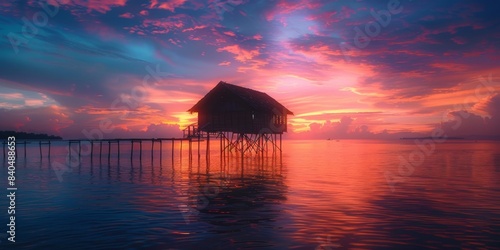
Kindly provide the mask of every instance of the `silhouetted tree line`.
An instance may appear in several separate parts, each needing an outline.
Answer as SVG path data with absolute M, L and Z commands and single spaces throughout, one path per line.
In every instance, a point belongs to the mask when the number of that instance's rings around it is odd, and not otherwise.
M 15 139 L 27 139 L 25 140 L 34 139 L 32 140 L 40 139 L 59 140 L 63 138 L 59 136 L 50 135 L 46 134 L 28 133 L 24 132 L 8 131 L 0 131 L 0 137 L 1 139 L 5 139 L 8 137 L 13 136 L 17 138 Z

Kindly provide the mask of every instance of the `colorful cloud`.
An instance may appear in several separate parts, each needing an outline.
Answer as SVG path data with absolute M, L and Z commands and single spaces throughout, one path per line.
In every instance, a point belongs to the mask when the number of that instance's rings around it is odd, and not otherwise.
M 217 0 L 206 1 L 154 0 L 144 2 L 120 0 L 94 1 L 68 0 L 32 1 L 22 2 L 9 0 L 0 3 L 0 112 L 3 117 L 12 117 L 9 121 L 0 123 L 0 130 L 10 129 L 57 134 L 67 138 L 83 137 L 82 130 L 99 128 L 100 121 L 111 119 L 115 131 L 106 136 L 115 137 L 130 135 L 143 136 L 174 135 L 196 119 L 186 111 L 221 80 L 266 92 L 287 106 L 296 115 L 290 118 L 289 138 L 397 138 L 403 135 L 427 135 L 437 127 L 442 127 L 452 136 L 498 137 L 500 76 L 498 17 L 499 3 L 488 1 L 329 1 L 323 0 L 269 1 Z

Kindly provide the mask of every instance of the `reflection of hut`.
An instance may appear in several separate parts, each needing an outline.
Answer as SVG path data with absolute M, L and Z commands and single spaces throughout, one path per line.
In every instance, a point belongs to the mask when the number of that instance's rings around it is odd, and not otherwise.
M 188 208 L 183 210 L 183 217 L 188 219 L 189 223 L 196 222 L 201 222 L 212 232 L 223 235 L 223 237 L 207 237 L 197 243 L 207 248 L 214 249 L 267 248 L 269 242 L 276 243 L 280 242 L 287 243 L 291 240 L 283 238 L 283 230 L 275 230 L 282 226 L 278 221 L 282 215 L 282 204 L 286 202 L 288 189 L 285 183 L 285 175 L 268 172 L 262 172 L 256 168 L 239 177 L 239 174 L 227 175 L 223 178 L 217 173 L 210 174 L 200 173 L 193 173 L 195 177 L 190 179 L 189 186 L 193 188 L 188 189 L 189 201 Z M 277 247 L 285 249 L 290 247 Z
M 293 113 L 267 94 L 262 92 L 226 83 L 221 81 L 188 111 L 198 113 L 198 124 L 192 128 L 187 136 L 198 136 L 199 132 L 214 133 L 220 134 L 230 142 L 230 145 L 239 145 L 239 142 L 249 143 L 247 148 L 259 140 L 276 142 L 276 135 L 280 135 L 280 141 L 282 133 L 287 131 L 287 115 L 293 115 Z M 237 135 L 236 141 L 233 140 L 233 134 Z M 277 142 L 272 144 L 277 146 Z

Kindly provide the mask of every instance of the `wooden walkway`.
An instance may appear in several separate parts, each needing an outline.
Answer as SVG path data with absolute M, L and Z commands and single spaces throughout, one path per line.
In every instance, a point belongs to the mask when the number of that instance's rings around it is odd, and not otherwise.
M 112 151 L 114 149 L 118 159 L 121 160 L 121 154 L 125 152 L 120 148 L 124 144 L 130 145 L 130 160 L 133 160 L 138 151 L 140 160 L 142 163 L 143 153 L 143 143 L 150 145 L 151 161 L 154 159 L 155 144 L 159 144 L 159 153 L 160 163 L 164 152 L 163 147 L 165 143 L 171 144 L 171 154 L 172 162 L 174 162 L 176 143 L 180 143 L 179 148 L 179 156 L 182 160 L 183 146 L 183 142 L 188 142 L 188 148 L 189 161 L 192 162 L 193 158 L 193 142 L 197 143 L 197 157 L 199 162 L 201 155 L 201 151 L 202 147 L 206 147 L 205 152 L 206 162 L 210 163 L 210 141 L 214 140 L 216 145 L 219 139 L 219 148 L 221 156 L 221 166 L 227 155 L 232 152 L 240 152 L 242 165 L 246 153 L 264 156 L 264 151 L 267 157 L 268 148 L 267 143 L 271 145 L 273 157 L 276 153 L 277 149 L 281 159 L 281 146 L 276 144 L 276 139 L 269 140 L 262 136 L 255 135 L 255 139 L 247 136 L 241 135 L 235 138 L 227 136 L 223 133 L 199 133 L 194 129 L 195 133 L 186 133 L 183 138 L 149 138 L 145 139 L 141 138 L 115 139 L 89 140 L 84 139 L 76 140 L 17 140 L 15 149 L 17 158 L 22 156 L 17 152 L 20 148 L 24 149 L 22 155 L 26 160 L 27 154 L 27 144 L 38 144 L 40 160 L 46 155 L 50 159 L 52 154 L 51 149 L 55 143 L 59 146 L 66 144 L 67 142 L 69 159 L 75 159 L 75 157 L 90 156 L 91 161 L 98 155 L 99 161 L 102 161 L 103 155 L 107 155 L 108 162 L 110 162 Z M 8 151 L 7 142 L 3 141 L 3 159 L 6 159 Z M 202 140 L 205 145 L 201 145 Z M 86 148 L 83 153 L 82 148 Z M 279 142 L 281 143 L 281 135 Z M 107 146 L 107 150 L 103 151 Z M 48 151 L 45 155 L 44 151 Z M 272 135 L 267 136 L 272 138 Z
M 181 142 L 181 151 L 182 149 L 182 141 L 188 141 L 190 145 L 193 140 L 192 138 L 153 138 L 149 139 L 133 138 L 127 139 L 113 139 L 91 140 L 84 140 L 86 139 L 77 140 L 17 140 L 15 149 L 17 157 L 21 157 L 18 152 L 19 148 L 23 148 L 23 155 L 26 159 L 27 144 L 39 144 L 39 155 L 40 159 L 44 156 L 43 151 L 44 147 L 48 147 L 47 155 L 50 159 L 51 153 L 51 148 L 54 143 L 67 143 L 69 148 L 69 153 L 78 153 L 78 155 L 82 155 L 82 144 L 86 144 L 90 146 L 90 153 L 85 154 L 92 157 L 98 153 L 102 158 L 103 150 L 103 144 L 107 144 L 108 149 L 107 154 L 111 154 L 111 145 L 113 144 L 117 145 L 117 153 L 119 158 L 121 153 L 120 146 L 123 143 L 127 143 L 131 145 L 130 154 L 131 160 L 133 157 L 134 145 L 137 145 L 140 152 L 140 157 L 142 157 L 143 142 L 149 142 L 151 145 L 151 153 L 153 154 L 155 143 L 158 143 L 160 147 L 160 156 L 163 151 L 163 146 L 164 142 L 169 142 L 172 146 L 172 155 L 174 152 L 175 142 Z M 6 158 L 7 150 L 7 142 L 3 142 L 2 145 L 3 157 Z M 76 147 L 76 150 L 72 150 Z

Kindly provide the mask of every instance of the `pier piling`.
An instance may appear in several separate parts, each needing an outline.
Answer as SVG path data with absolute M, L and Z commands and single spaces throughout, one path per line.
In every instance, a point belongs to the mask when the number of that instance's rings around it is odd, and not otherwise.
M 273 134 L 252 135 L 219 132 L 217 133 L 199 133 L 195 134 L 190 137 L 178 138 L 127 139 L 74 140 L 61 140 L 67 141 L 69 158 L 71 161 L 78 153 L 78 160 L 82 157 L 90 155 L 90 161 L 93 165 L 95 154 L 99 153 L 99 162 L 102 163 L 103 154 L 107 159 L 109 165 L 112 158 L 118 158 L 118 165 L 120 165 L 122 142 L 130 142 L 130 160 L 132 163 L 134 156 L 134 152 L 138 150 L 140 162 L 142 163 L 142 146 L 143 142 L 151 143 L 150 148 L 151 152 L 150 157 L 153 166 L 155 155 L 155 144 L 159 142 L 159 151 L 160 164 L 162 164 L 163 146 L 163 141 L 171 141 L 171 152 L 172 166 L 175 166 L 175 158 L 179 157 L 181 164 L 184 150 L 184 141 L 188 140 L 188 151 L 189 163 L 192 164 L 194 149 L 193 140 L 197 140 L 197 146 L 198 164 L 200 164 L 202 146 L 205 146 L 206 150 L 205 154 L 207 166 L 210 164 L 211 138 L 219 136 L 219 147 L 221 171 L 223 166 L 227 161 L 226 157 L 230 157 L 233 151 L 241 155 L 241 164 L 244 163 L 245 154 L 251 154 L 252 152 L 261 157 L 267 157 L 267 153 L 272 149 L 268 146 L 273 146 L 271 154 L 276 157 L 278 149 L 281 157 L 282 136 L 272 135 Z M 50 141 L 38 141 L 40 160 L 44 157 L 43 146 L 48 146 L 48 157 L 51 158 L 51 146 L 52 142 Z M 18 147 L 23 146 L 24 151 L 22 155 L 27 158 L 28 145 L 29 141 L 18 141 Z M 90 145 L 90 152 L 85 150 L 82 156 L 82 143 L 88 141 Z M 3 153 L 3 158 L 7 157 L 7 143 L 3 141 L 2 145 Z M 179 141 L 179 155 L 175 156 L 175 141 Z M 112 156 L 112 143 L 116 143 L 117 149 L 117 153 Z M 103 148 L 103 143 L 107 143 L 107 152 Z M 94 144 L 98 144 L 100 150 L 94 149 Z M 135 147 L 135 143 L 139 143 L 139 148 Z M 205 141 L 206 145 L 202 145 L 201 141 Z M 266 150 L 266 155 L 263 154 Z M 278 138 L 280 141 L 278 145 Z

